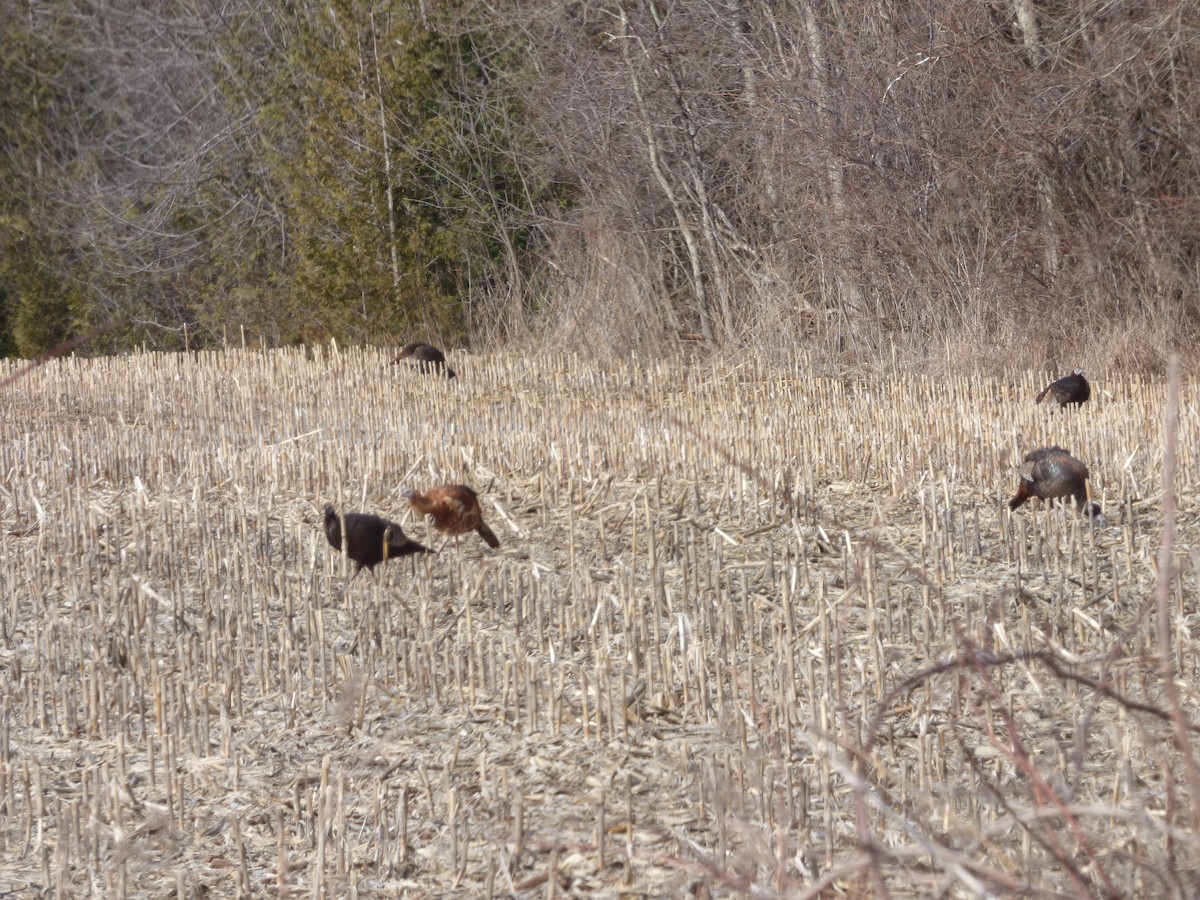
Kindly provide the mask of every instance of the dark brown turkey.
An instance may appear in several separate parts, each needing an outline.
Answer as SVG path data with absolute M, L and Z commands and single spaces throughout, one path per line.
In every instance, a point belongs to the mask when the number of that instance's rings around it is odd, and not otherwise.
M 1035 402 L 1040 403 L 1047 399 L 1057 403 L 1061 408 L 1070 404 L 1081 405 L 1089 399 L 1091 394 L 1090 384 L 1084 376 L 1082 368 L 1075 368 L 1071 375 L 1065 376 L 1052 382 L 1037 395 Z
M 1093 519 L 1099 527 L 1106 527 L 1108 523 L 1098 503 L 1088 500 L 1087 483 L 1089 473 L 1087 467 L 1063 448 L 1055 446 L 1035 450 L 1027 454 L 1019 468 L 1020 482 L 1017 493 L 1009 502 L 1009 507 L 1014 510 L 1032 498 L 1051 499 L 1063 497 L 1072 497 L 1078 509 L 1086 516 Z
M 456 373 L 446 365 L 445 357 L 442 351 L 435 346 L 422 342 L 413 342 L 406 345 L 393 361 L 394 365 L 408 360 L 420 371 L 424 373 L 444 374 L 446 378 L 456 378 Z
M 345 513 L 340 517 L 332 505 L 326 505 L 324 511 L 324 527 L 329 544 L 336 550 L 342 550 L 343 522 L 346 539 L 346 554 L 356 564 L 351 580 L 365 567 L 372 571 L 376 565 L 387 560 L 409 555 L 432 552 L 425 546 L 407 537 L 400 525 L 375 515 L 362 513 Z

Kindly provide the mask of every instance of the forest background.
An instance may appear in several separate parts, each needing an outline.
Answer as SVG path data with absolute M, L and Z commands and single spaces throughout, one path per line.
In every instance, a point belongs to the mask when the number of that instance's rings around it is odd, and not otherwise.
M 808 352 L 834 366 L 1017 365 L 1157 371 L 1171 349 L 1194 361 L 1200 305 L 1197 187 L 1200 183 L 1200 5 L 1190 2 L 963 2 L 680 0 L 393 0 L 7 0 L 0 14 L 0 355 L 33 356 L 69 338 L 92 334 L 85 352 L 206 347 L 237 339 L 271 347 L 330 339 L 391 346 L 419 336 L 452 347 L 553 346 L 602 355 L 752 348 L 769 358 Z

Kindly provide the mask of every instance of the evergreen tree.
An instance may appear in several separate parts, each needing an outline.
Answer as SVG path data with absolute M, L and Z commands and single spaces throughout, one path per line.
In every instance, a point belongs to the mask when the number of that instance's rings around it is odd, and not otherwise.
M 511 151 L 517 117 L 515 109 L 489 92 L 494 64 L 476 32 L 457 30 L 420 15 L 416 6 L 342 0 L 298 15 L 287 66 L 281 66 L 262 120 L 271 150 L 268 157 L 289 225 L 290 260 L 282 276 L 287 290 L 316 302 L 322 314 L 308 322 L 310 338 L 326 332 L 355 335 L 420 331 L 449 337 L 464 331 L 464 301 L 495 288 L 498 280 L 519 276 L 523 244 L 527 241 L 530 200 Z
M 62 140 L 69 130 L 65 109 L 70 106 L 71 74 L 79 69 L 47 39 L 30 32 L 14 17 L 0 33 L 0 83 L 6 87 L 0 94 L 0 353 L 33 356 L 68 337 L 82 322 L 84 306 L 78 284 L 69 278 L 69 263 L 78 257 L 56 223 L 55 176 L 70 159 Z

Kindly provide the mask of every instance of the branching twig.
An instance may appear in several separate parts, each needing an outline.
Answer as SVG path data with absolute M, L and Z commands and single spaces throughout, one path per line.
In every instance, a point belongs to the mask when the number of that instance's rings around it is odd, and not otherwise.
M 1173 354 L 1169 364 L 1168 392 L 1164 439 L 1163 476 L 1163 529 L 1158 561 L 1158 569 L 1155 593 L 1157 613 L 1157 636 L 1160 673 L 1179 750 L 1185 765 L 1192 798 L 1193 829 L 1200 828 L 1200 771 L 1188 737 L 1188 728 L 1175 683 L 1173 660 L 1174 650 L 1171 636 L 1170 587 L 1173 579 L 1172 562 L 1175 521 L 1174 482 L 1178 420 L 1180 367 L 1178 354 Z

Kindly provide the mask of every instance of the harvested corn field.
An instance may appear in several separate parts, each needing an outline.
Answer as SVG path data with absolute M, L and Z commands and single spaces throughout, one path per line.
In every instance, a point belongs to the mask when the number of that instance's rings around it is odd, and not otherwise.
M 579 360 L 453 357 L 454 381 L 392 366 L 380 351 L 324 349 L 56 360 L 4 387 L 0 464 L 0 891 L 10 896 L 772 896 L 1043 892 L 1139 896 L 1194 892 L 1200 880 L 1195 550 L 1200 523 L 1200 447 L 1194 384 L 1182 385 L 1177 456 L 1165 454 L 1167 385 L 1095 372 L 1091 402 L 1062 411 L 1033 403 L 1046 375 L 842 380 L 748 364 L 594 363 Z M 468 533 L 435 555 L 395 558 L 364 572 L 325 540 L 323 506 L 381 514 L 431 548 L 443 541 L 403 497 L 445 482 L 475 487 L 499 549 Z M 1036 501 L 1009 511 L 1023 453 L 1058 443 L 1090 468 L 1090 490 L 1111 524 L 1100 529 L 1070 506 Z M 1165 463 L 1173 461 L 1177 505 L 1169 571 L 1160 580 Z M 1161 644 L 1159 608 L 1169 616 L 1169 647 Z

